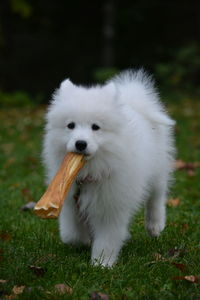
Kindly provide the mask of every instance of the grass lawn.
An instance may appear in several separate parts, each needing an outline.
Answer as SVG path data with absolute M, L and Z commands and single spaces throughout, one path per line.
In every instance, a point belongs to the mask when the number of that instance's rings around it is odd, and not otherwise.
M 0 111 L 0 165 L 0 189 L 0 299 L 109 299 L 133 299 L 200 299 L 200 167 L 193 164 L 200 161 L 200 102 L 189 99 L 184 99 L 175 103 L 171 101 L 168 105 L 171 115 L 177 120 L 176 135 L 178 151 L 177 158 L 191 164 L 183 165 L 183 169 L 175 171 L 176 182 L 171 192 L 170 198 L 174 200 L 168 206 L 167 227 L 158 239 L 151 239 L 144 230 L 144 223 L 143 212 L 139 212 L 130 228 L 132 239 L 124 246 L 117 264 L 113 269 L 104 269 L 90 266 L 90 249 L 83 246 L 74 247 L 65 245 L 60 242 L 58 231 L 57 220 L 42 220 L 35 216 L 32 211 L 21 211 L 22 206 L 31 201 L 37 201 L 45 190 L 43 169 L 41 163 L 40 156 L 43 131 L 43 107 L 36 108 L 4 109 Z

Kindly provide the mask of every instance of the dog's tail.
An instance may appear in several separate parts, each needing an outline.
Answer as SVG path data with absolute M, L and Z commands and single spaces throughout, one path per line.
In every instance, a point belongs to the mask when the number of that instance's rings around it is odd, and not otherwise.
M 125 71 L 120 74 L 110 81 L 114 83 L 118 92 L 120 101 L 130 106 L 134 110 L 141 114 L 147 119 L 154 123 L 163 124 L 161 125 L 171 126 L 175 125 L 175 121 L 174 121 L 168 116 L 164 107 L 159 100 L 158 92 L 156 91 L 154 81 L 152 77 L 146 73 L 142 68 L 136 71 L 132 70 Z

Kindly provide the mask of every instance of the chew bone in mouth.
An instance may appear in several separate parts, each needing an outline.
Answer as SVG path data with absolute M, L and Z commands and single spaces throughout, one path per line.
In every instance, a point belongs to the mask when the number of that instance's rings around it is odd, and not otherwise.
M 67 153 L 62 161 L 61 165 L 52 181 L 44 194 L 38 202 L 34 208 L 35 213 L 42 218 L 57 218 L 59 215 L 66 196 L 67 195 L 72 184 L 74 180 L 85 163 L 84 155 L 75 153 Z

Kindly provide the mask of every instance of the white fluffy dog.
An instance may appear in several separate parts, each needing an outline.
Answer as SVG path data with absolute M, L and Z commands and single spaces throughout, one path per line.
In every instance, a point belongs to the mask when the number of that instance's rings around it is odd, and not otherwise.
M 87 162 L 72 187 L 62 209 L 59 221 L 61 238 L 64 243 L 74 243 L 81 242 L 92 245 L 91 260 L 93 264 L 99 264 L 103 266 L 111 266 L 115 263 L 122 245 L 129 236 L 128 227 L 132 217 L 141 205 L 145 203 L 146 228 L 151 236 L 158 236 L 165 226 L 165 205 L 171 174 L 173 170 L 174 148 L 172 132 L 174 121 L 169 118 L 159 100 L 151 79 L 142 69 L 138 71 L 126 71 L 115 77 L 102 86 L 93 86 L 89 88 L 74 85 L 68 79 L 62 82 L 60 88 L 55 92 L 46 117 L 47 121 L 43 155 L 47 171 L 48 182 L 54 176 L 66 152 L 76 152 L 85 154 Z

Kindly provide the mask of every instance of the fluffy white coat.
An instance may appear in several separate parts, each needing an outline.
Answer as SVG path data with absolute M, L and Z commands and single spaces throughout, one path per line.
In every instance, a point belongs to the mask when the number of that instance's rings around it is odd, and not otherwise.
M 173 170 L 174 152 L 173 136 L 172 132 L 174 121 L 169 118 L 159 100 L 158 96 L 155 91 L 151 77 L 147 76 L 143 70 L 123 72 L 102 86 L 83 87 L 74 85 L 68 79 L 62 82 L 60 88 L 56 90 L 46 116 L 47 123 L 44 144 L 43 157 L 47 172 L 47 182 L 51 180 L 55 174 L 66 152 L 81 152 L 85 154 L 87 161 L 86 165 L 81 171 L 68 196 L 63 206 L 59 220 L 61 240 L 65 243 L 83 242 L 92 246 L 91 260 L 93 264 L 100 264 L 104 266 L 111 266 L 115 263 L 121 248 L 123 244 L 129 236 L 128 229 L 131 219 L 143 202 L 145 207 L 146 228 L 150 235 L 158 236 L 165 226 L 165 205 L 171 174 Z M 81 182 L 78 204 L 73 197 L 77 192 L 78 181 Z

